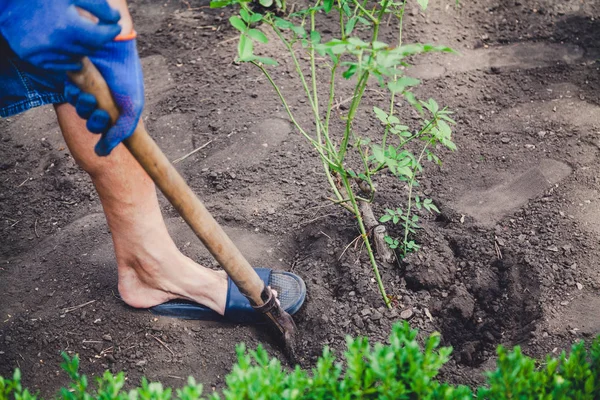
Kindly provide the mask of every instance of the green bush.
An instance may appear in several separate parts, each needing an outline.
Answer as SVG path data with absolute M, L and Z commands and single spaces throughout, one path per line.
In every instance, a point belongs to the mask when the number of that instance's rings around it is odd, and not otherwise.
M 455 399 L 600 399 L 600 337 L 594 340 L 588 351 L 582 341 L 574 345 L 569 356 L 564 352 L 557 358 L 548 357 L 542 364 L 522 354 L 518 347 L 510 352 L 499 346 L 497 370 L 487 373 L 487 385 L 474 392 L 469 387 L 447 385 L 436 380 L 439 370 L 449 359 L 452 349 L 440 346 L 439 334 L 432 334 L 421 347 L 416 340 L 417 332 L 404 323 L 393 326 L 388 345 L 378 343 L 372 346 L 366 338 L 348 338 L 344 362 L 338 362 L 327 347 L 313 369 L 308 372 L 297 367 L 292 371 L 285 370 L 278 360 L 270 357 L 262 347 L 254 351 L 247 351 L 244 345 L 237 346 L 238 362 L 226 379 L 226 386 L 220 394 L 202 397 L 202 386 L 190 377 L 186 386 L 174 392 L 157 382 L 151 384 L 144 378 L 140 387 L 124 392 L 125 375 L 121 372 L 114 375 L 107 370 L 92 389 L 86 377 L 78 373 L 79 361 L 77 357 L 71 358 L 63 354 L 65 362 L 61 365 L 73 381 L 68 388 L 63 388 L 57 397 L 61 399 L 99 399 L 164 400 L 174 398 L 188 400 L 204 398 L 215 399 Z M 30 400 L 40 398 L 22 387 L 20 370 L 16 370 L 12 379 L 0 378 L 0 399 Z

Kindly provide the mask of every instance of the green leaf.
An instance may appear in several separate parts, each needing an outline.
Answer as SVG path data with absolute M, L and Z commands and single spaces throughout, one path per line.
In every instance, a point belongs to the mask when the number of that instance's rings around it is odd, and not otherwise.
M 415 95 L 411 92 L 403 92 L 403 95 L 407 102 L 416 109 L 419 113 L 423 114 L 423 107 L 415 97 Z
M 243 20 L 247 23 L 251 22 L 250 21 L 250 16 L 247 10 L 243 8 L 241 9 L 240 10 L 240 15 Z
M 305 38 L 306 36 L 306 31 L 303 26 L 297 25 L 293 25 L 289 28 L 294 32 L 294 34 L 300 38 Z
M 417 0 L 418 3 L 421 7 L 424 12 L 427 8 L 428 4 L 428 0 Z
M 314 45 L 319 44 L 321 40 L 321 34 L 317 31 L 311 31 L 310 34 L 310 42 Z
M 324 44 L 324 46 L 329 48 L 334 54 L 340 54 L 344 53 L 347 49 L 347 42 L 338 39 L 334 39 Z
M 363 17 L 359 16 L 358 19 L 358 21 L 367 26 L 370 26 L 371 24 L 371 22 Z
M 347 1 L 343 1 L 342 4 L 342 9 L 344 13 L 347 17 L 349 17 L 353 14 L 352 11 L 349 6 Z
M 452 131 L 450 127 L 446 122 L 442 120 L 438 120 L 438 122 L 437 124 L 441 134 L 442 134 L 442 136 L 449 139 L 451 136 Z
M 385 164 L 386 158 L 383 149 L 378 145 L 373 145 L 372 148 L 373 155 L 376 161 L 383 164 L 384 162 Z
M 357 19 L 356 17 L 352 17 L 354 18 L 350 18 L 346 23 L 345 29 L 345 33 L 346 35 L 350 35 L 354 29 L 355 25 L 356 25 Z
M 444 120 L 452 124 L 456 124 L 456 121 L 455 121 L 451 118 L 446 115 L 440 115 L 441 113 L 442 112 L 438 113 L 440 119 Z
M 266 65 L 271 65 L 275 66 L 279 63 L 275 60 L 269 57 L 262 57 L 256 56 L 254 59 L 254 60 Z
M 334 0 L 324 0 L 323 3 L 323 8 L 326 13 L 329 13 L 332 9 L 334 4 Z
M 392 216 L 388 214 L 386 214 L 382 216 L 379 220 L 379 222 L 384 223 L 390 221 L 392 218 Z
M 393 225 L 394 224 L 398 224 L 400 217 L 398 215 L 394 215 L 392 218 Z
M 377 117 L 382 123 L 387 124 L 388 122 L 388 114 L 384 111 L 381 109 L 377 107 L 373 107 L 373 109 Z
M 229 20 L 232 26 L 241 32 L 245 32 L 248 28 L 247 26 L 241 18 L 237 16 L 233 16 L 229 18 Z
M 231 3 L 231 1 L 227 0 L 222 1 L 218 0 L 214 0 L 210 2 L 210 8 L 222 8 L 230 5 Z
M 389 90 L 393 93 L 398 93 L 404 91 L 406 87 L 420 85 L 421 81 L 417 79 L 410 77 L 404 76 L 394 81 L 388 82 L 388 86 Z
M 433 114 L 437 114 L 439 110 L 439 106 L 436 101 L 431 98 L 427 101 L 429 102 L 421 102 L 423 106 L 427 109 Z
M 347 39 L 347 40 L 349 44 L 356 47 L 356 48 L 365 49 L 369 47 L 369 44 L 359 38 L 355 37 L 351 37 Z
M 259 2 L 263 7 L 268 8 L 272 6 L 273 4 L 273 0 L 259 0 Z
M 245 33 L 252 39 L 265 44 L 268 43 L 268 39 L 266 35 L 261 31 L 257 29 L 250 29 Z
M 249 23 L 257 23 L 261 21 L 263 17 L 261 14 L 255 13 L 251 15 Z
M 400 123 L 400 122 L 399 118 L 393 115 L 390 115 L 387 120 L 388 124 L 392 125 L 396 125 Z
M 384 241 L 390 245 L 392 245 L 394 243 L 394 239 L 392 237 L 388 236 L 384 236 Z
M 241 35 L 240 40 L 238 46 L 238 53 L 240 61 L 251 61 L 253 54 L 253 42 L 245 35 Z
M 346 79 L 348 79 L 352 77 L 356 72 L 358 68 L 357 64 L 353 63 L 351 63 L 347 69 L 343 72 L 342 76 Z
M 409 178 L 412 178 L 413 174 L 411 169 L 408 167 L 398 167 L 395 175 L 400 176 L 405 176 Z
M 432 212 L 430 211 L 432 210 L 439 214 L 440 212 L 440 211 L 435 204 L 429 204 L 427 207 L 428 211 Z
M 274 22 L 275 26 L 280 29 L 291 29 L 294 25 L 293 23 L 289 21 L 279 17 L 275 17 Z

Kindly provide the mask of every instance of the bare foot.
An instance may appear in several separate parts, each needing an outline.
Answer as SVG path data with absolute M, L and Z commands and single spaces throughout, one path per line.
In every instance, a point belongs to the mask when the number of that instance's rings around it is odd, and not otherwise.
M 90 134 L 85 127 L 85 121 L 81 120 L 70 105 L 62 104 L 55 107 L 63 135 L 75 160 L 91 177 L 99 196 L 112 234 L 118 267 L 119 291 L 124 301 L 133 307 L 146 308 L 179 298 L 194 301 L 212 309 L 220 314 L 224 314 L 227 291 L 227 275 L 223 272 L 217 272 L 199 265 L 178 251 L 167 230 L 160 209 L 154 184 L 137 162 L 123 146 L 116 147 L 109 157 L 98 157 L 93 151 L 98 136 Z

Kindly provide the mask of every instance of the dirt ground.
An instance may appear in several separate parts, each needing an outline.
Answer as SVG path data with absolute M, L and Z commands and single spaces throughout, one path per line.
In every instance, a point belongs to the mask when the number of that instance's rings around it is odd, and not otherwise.
M 474 385 L 482 381 L 482 371 L 493 366 L 496 345 L 521 345 L 528 355 L 539 356 L 568 348 L 573 342 L 600 334 L 600 188 L 599 184 L 600 120 L 600 4 L 582 0 L 469 0 L 456 7 L 454 0 L 433 0 L 425 15 L 414 5 L 409 8 L 405 29 L 406 42 L 418 40 L 449 45 L 461 54 L 418 57 L 410 73 L 424 81 L 415 92 L 423 98 L 432 97 L 456 111 L 456 153 L 443 153 L 443 167 L 427 169 L 420 190 L 434 199 L 442 214 L 425 220 L 417 238 L 423 248 L 399 267 L 383 268 L 387 291 L 398 299 L 392 312 L 383 308 L 370 268 L 356 248 L 339 255 L 358 233 L 353 221 L 344 211 L 327 205 L 327 191 L 318 160 L 302 137 L 292 130 L 270 86 L 252 66 L 232 64 L 236 51 L 235 31 L 228 24 L 228 10 L 210 10 L 205 1 L 131 1 L 146 78 L 146 125 L 170 159 L 175 159 L 212 140 L 206 147 L 176 166 L 254 265 L 291 270 L 306 279 L 309 297 L 296 319 L 300 329 L 301 366 L 311 367 L 325 344 L 343 352 L 345 334 L 364 335 L 383 341 L 402 312 L 421 333 L 440 331 L 445 344 L 455 347 L 453 359 L 444 369 L 443 378 L 453 382 Z M 264 344 L 272 355 L 280 355 L 276 345 L 261 328 L 158 318 L 146 311 L 129 308 L 117 297 L 116 267 L 110 237 L 98 199 L 88 177 L 75 165 L 62 139 L 51 107 L 43 107 L 0 122 L 0 376 L 21 367 L 26 385 L 48 396 L 68 380 L 59 368 L 61 351 L 82 356 L 81 370 L 88 375 L 125 369 L 133 385 L 143 376 L 179 387 L 192 374 L 210 391 L 220 388 L 235 359 L 235 343 Z M 185 254 L 207 265 L 216 266 L 174 211 L 162 200 L 170 232 Z M 376 211 L 404 202 L 406 188 L 382 178 Z M 305 106 L 285 62 L 277 76 L 295 110 Z M 377 121 L 365 111 L 358 118 L 367 129 Z M 375 90 L 365 105 L 376 105 L 380 99 Z M 275 46 L 264 51 L 278 54 Z

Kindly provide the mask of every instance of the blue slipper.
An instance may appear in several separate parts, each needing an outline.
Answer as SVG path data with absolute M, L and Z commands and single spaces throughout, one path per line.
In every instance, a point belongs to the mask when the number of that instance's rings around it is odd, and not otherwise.
M 225 312 L 224 316 L 203 305 L 188 300 L 173 300 L 150 308 L 149 310 L 154 314 L 185 319 L 216 321 L 224 321 L 236 323 L 255 323 L 264 322 L 264 316 L 253 309 L 248 300 L 240 291 L 233 281 L 228 276 L 228 289 Z M 277 291 L 281 307 L 288 313 L 292 315 L 300 309 L 306 297 L 306 287 L 304 281 L 297 275 L 287 272 L 276 271 L 266 268 L 255 268 L 256 272 L 266 285 Z

